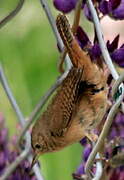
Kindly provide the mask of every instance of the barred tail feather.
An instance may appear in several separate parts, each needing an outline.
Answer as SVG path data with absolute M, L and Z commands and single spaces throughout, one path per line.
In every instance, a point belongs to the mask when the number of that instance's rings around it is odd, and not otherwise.
M 66 47 L 69 52 L 71 49 L 71 44 L 74 38 L 74 37 L 71 31 L 70 25 L 65 15 L 59 14 L 57 17 L 56 22 L 57 28 L 62 39 L 64 44 Z
M 70 25 L 65 15 L 61 14 L 60 13 L 57 17 L 56 22 L 57 28 L 60 35 L 64 44 L 67 49 L 69 55 L 73 65 L 75 66 L 73 67 L 77 67 L 79 68 L 83 67 L 83 65 L 88 63 L 89 59 L 86 53 L 82 51 L 82 50 L 79 45 L 72 32 L 71 29 Z M 87 62 L 87 57 L 88 59 L 88 60 Z M 90 62 L 91 64 L 91 61 Z

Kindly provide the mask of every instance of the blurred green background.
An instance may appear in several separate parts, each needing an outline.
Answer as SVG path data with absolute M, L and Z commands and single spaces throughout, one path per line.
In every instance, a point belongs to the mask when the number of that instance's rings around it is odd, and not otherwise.
M 16 99 L 25 117 L 28 117 L 39 100 L 45 93 L 48 89 L 55 81 L 58 74 L 57 66 L 59 55 L 56 44 L 56 41 L 52 32 L 50 26 L 38 0 L 34 1 L 29 0 L 25 2 L 25 3 L 22 9 L 16 17 L 4 27 L 0 31 L 0 61 L 3 66 L 6 75 L 11 88 Z M 75 171 L 77 167 L 80 163 L 82 154 L 82 148 L 79 143 L 77 143 L 59 152 L 44 155 L 40 158 L 42 165 L 42 172 L 46 180 L 72 180 L 71 174 Z M 3 112 L 5 118 L 10 131 L 10 135 L 16 134 L 16 129 L 17 119 L 15 114 L 0 84 L 0 111 Z M 0 7 L 0 19 L 6 16 L 16 5 L 18 1 L 16 0 L 1 0 Z M 58 12 L 54 8 L 52 4 L 49 0 L 50 5 L 55 17 Z

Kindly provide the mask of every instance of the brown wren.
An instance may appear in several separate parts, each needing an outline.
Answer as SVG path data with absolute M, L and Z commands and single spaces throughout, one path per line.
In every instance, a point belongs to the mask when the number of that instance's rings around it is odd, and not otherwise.
M 77 41 L 72 32 L 68 21 L 65 15 L 58 14 L 56 21 L 56 24 L 60 35 L 66 48 L 73 65 L 67 76 L 61 84 L 51 102 L 48 106 L 46 111 L 42 115 L 36 122 L 32 130 L 31 138 L 31 142 L 34 153 L 34 157 L 32 165 L 36 162 L 36 160 L 41 154 L 49 152 L 57 151 L 71 144 L 81 140 L 85 136 L 94 141 L 96 140 L 96 136 L 93 132 L 94 128 L 99 124 L 103 117 L 106 111 L 107 103 L 107 78 L 104 72 L 104 68 L 100 67 L 98 64 L 93 62 L 87 52 L 81 49 Z

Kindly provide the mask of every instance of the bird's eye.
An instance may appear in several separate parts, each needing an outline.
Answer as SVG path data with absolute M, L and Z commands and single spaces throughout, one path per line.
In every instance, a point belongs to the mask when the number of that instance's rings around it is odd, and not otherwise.
M 41 145 L 40 144 L 36 144 L 35 147 L 37 149 L 41 149 Z

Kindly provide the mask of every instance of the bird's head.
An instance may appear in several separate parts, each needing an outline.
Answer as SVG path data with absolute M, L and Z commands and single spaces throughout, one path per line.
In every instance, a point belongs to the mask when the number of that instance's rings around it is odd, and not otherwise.
M 35 127 L 34 126 L 31 134 L 31 145 L 33 150 L 34 158 L 33 156 L 32 166 L 33 168 L 33 166 L 36 162 L 37 161 L 39 156 L 47 152 L 48 152 L 47 141 L 44 131 L 45 130 L 40 129 L 40 130 Z

